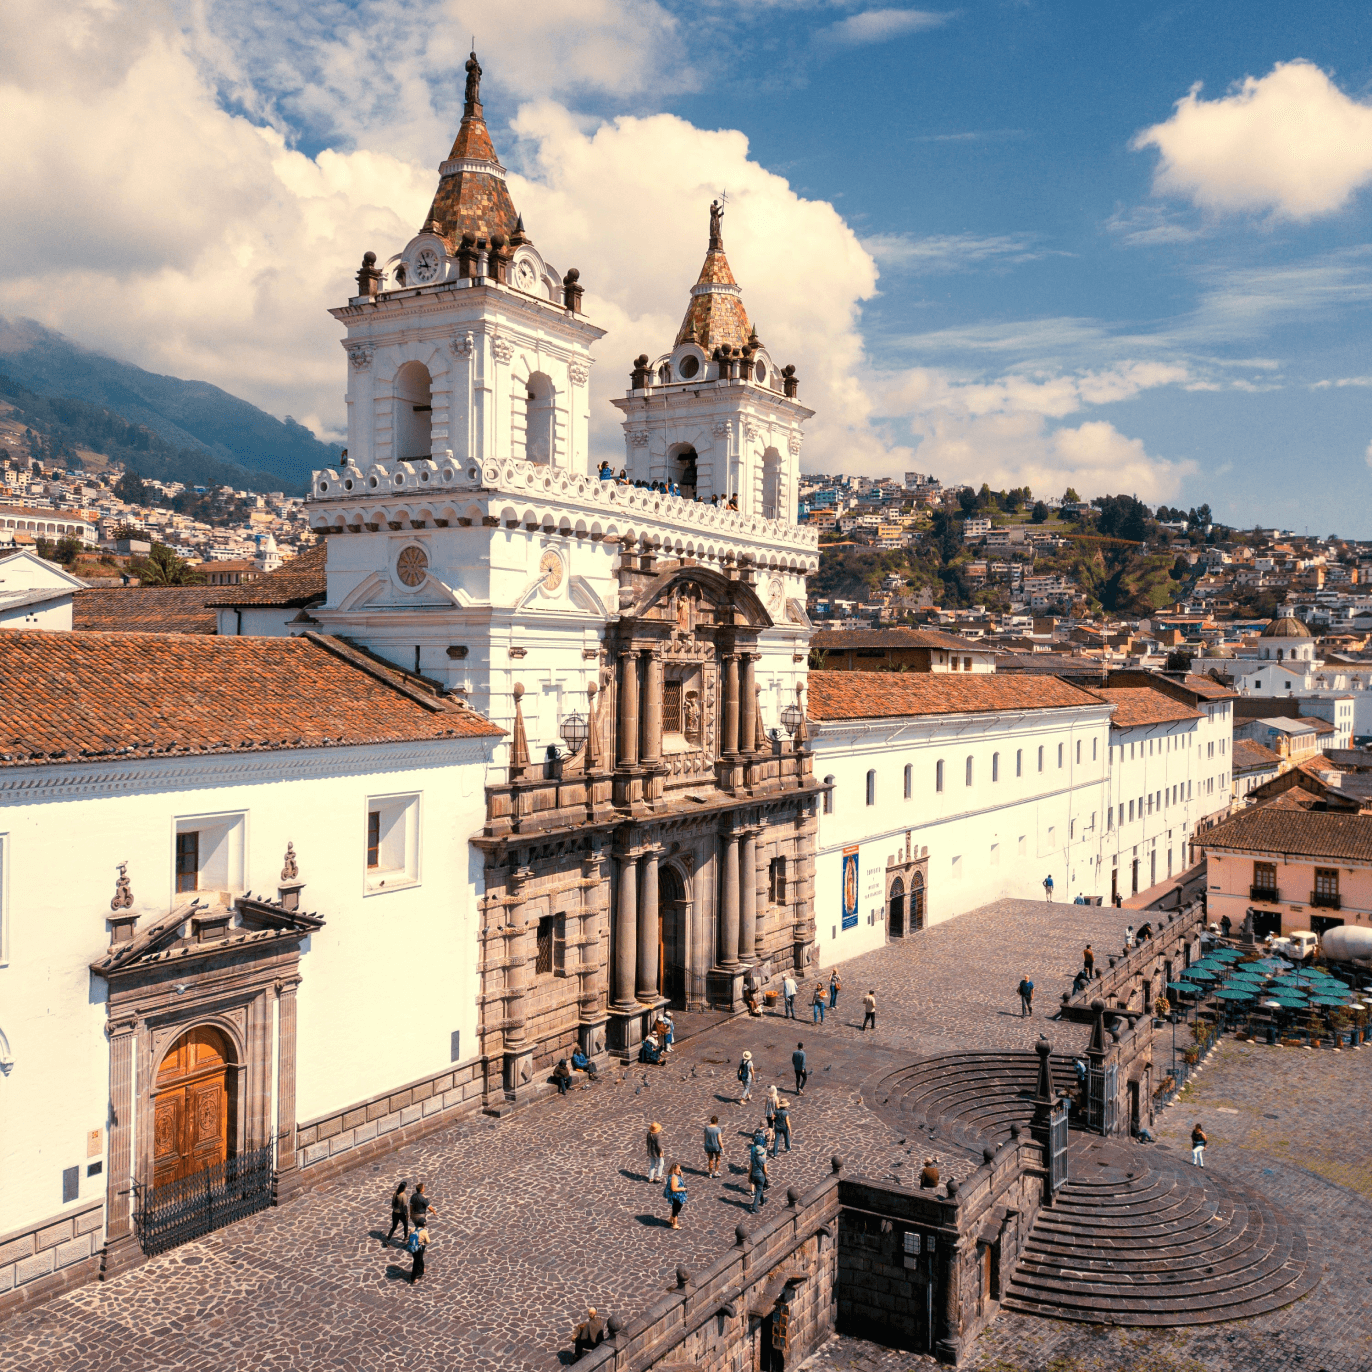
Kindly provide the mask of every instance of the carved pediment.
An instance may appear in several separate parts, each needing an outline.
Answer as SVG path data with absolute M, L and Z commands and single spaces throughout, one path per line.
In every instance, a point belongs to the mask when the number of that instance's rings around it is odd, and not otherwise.
M 772 627 L 773 619 L 752 587 L 704 567 L 691 566 L 671 569 L 654 578 L 642 591 L 635 604 L 623 618 L 668 621 L 685 633 L 703 627 L 729 626 L 762 629 Z

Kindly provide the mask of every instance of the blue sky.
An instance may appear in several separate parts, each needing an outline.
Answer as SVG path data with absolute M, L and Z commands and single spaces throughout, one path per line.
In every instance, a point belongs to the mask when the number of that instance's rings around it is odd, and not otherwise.
M 21 14 L 0 42 L 0 113 L 18 150 L 0 226 L 13 249 L 0 269 L 0 313 L 25 314 L 148 367 L 211 380 L 331 437 L 341 434 L 343 369 L 328 305 L 339 303 L 363 247 L 393 253 L 417 227 L 458 119 L 469 34 L 483 56 L 487 116 L 536 244 L 560 266 L 580 266 L 592 315 L 610 331 L 597 351 L 595 436 L 608 452 L 618 440 L 608 403 L 630 356 L 667 347 L 701 256 L 708 196 L 730 189 L 725 241 L 765 340 L 798 364 L 814 418 L 801 461 L 810 470 L 933 471 L 944 479 L 1136 492 L 1151 502 L 1209 503 L 1223 520 L 1371 536 L 1372 430 L 1372 10 L 1364 5 L 970 3 L 939 10 L 832 0 L 524 0 L 516 24 L 469 0 L 214 0 L 152 8 L 121 0 L 73 0 L 73 21 L 54 33 L 38 0 L 14 0 Z

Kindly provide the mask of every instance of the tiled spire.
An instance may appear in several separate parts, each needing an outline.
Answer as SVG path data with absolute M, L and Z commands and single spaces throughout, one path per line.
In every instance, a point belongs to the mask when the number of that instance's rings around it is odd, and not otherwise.
M 740 349 L 748 344 L 753 331 L 741 298 L 741 291 L 728 263 L 722 239 L 723 204 L 715 200 L 710 207 L 709 246 L 698 280 L 691 292 L 691 301 L 676 339 L 676 346 L 692 341 L 710 356 L 721 344 Z
M 519 226 L 519 216 L 511 200 L 505 180 L 505 169 L 499 164 L 484 118 L 480 95 L 482 69 L 473 50 L 466 64 L 467 75 L 463 118 L 449 157 L 440 167 L 440 182 L 425 223 L 426 230 L 434 227 L 455 246 L 464 234 L 471 233 L 475 238 L 489 240 L 498 233 L 508 242 Z

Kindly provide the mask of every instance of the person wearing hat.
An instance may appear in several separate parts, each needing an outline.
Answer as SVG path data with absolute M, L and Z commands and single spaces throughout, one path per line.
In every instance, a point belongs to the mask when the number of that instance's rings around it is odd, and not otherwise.
M 747 1102 L 750 1098 L 754 1080 L 756 1075 L 751 1052 L 745 1050 L 742 1055 L 737 1074 L 738 1079 L 742 1086 L 742 1091 L 738 1103 L 741 1104 Z
M 647 1177 L 649 1182 L 662 1180 L 664 1171 L 664 1157 L 662 1145 L 662 1125 L 654 1121 L 650 1126 L 645 1139 L 646 1152 L 649 1158 L 649 1167 Z

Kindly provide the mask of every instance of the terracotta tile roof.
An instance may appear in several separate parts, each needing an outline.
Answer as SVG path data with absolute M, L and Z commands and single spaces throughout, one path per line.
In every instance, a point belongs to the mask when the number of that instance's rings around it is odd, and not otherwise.
M 1208 700 L 1220 700 L 1238 698 L 1238 692 L 1207 677 L 1187 673 L 1183 680 L 1184 686 L 1202 698 Z
M 268 575 L 246 585 L 214 588 L 215 598 L 208 602 L 211 607 L 290 607 L 305 606 L 322 600 L 326 593 L 327 541 L 321 541 Z
M 198 635 L 217 634 L 217 616 L 207 605 L 214 597 L 224 595 L 226 588 L 203 585 L 166 587 L 158 586 L 97 587 L 78 591 L 73 598 L 73 629 L 77 631 L 119 631 L 133 633 L 164 633 Z
M 427 222 L 436 221 L 454 249 L 465 232 L 488 241 L 497 232 L 508 241 L 515 232 L 519 218 L 503 176 L 476 170 L 464 169 L 442 177 L 431 205 Z M 498 168 L 498 160 L 479 104 L 467 107 L 448 160 L 487 162 Z
M 1054 677 L 1020 676 L 1003 677 L 997 674 L 811 672 L 808 677 L 807 710 L 810 720 L 823 721 L 943 714 L 976 713 L 1088 706 L 1101 703 L 1092 693 Z
M 0 630 L 0 691 L 8 703 L 0 722 L 0 766 L 66 763 L 178 753 L 237 753 L 463 737 L 500 737 L 502 729 L 454 700 L 425 694 L 335 642 L 313 634 L 299 637 L 232 637 Z
M 692 341 L 710 356 L 716 347 L 725 343 L 739 349 L 749 341 L 752 329 L 740 295 L 735 291 L 693 293 L 674 345 Z M 738 286 L 728 262 L 721 239 L 713 234 L 696 285 L 715 285 Z
M 1281 854 L 1285 856 L 1318 860 L 1372 862 L 1372 815 L 1325 811 L 1305 811 L 1267 805 L 1246 810 L 1197 837 L 1197 843 L 1207 850 L 1218 849 L 1224 852 Z
M 1093 695 L 1116 706 L 1110 721 L 1113 728 L 1130 728 L 1204 718 L 1200 713 L 1161 691 L 1144 686 L 1095 688 L 1091 691 Z
M 933 648 L 959 652 L 975 651 L 984 652 L 998 651 L 979 641 L 931 630 L 902 626 L 896 626 L 886 629 L 852 630 L 821 630 L 812 637 L 811 647 L 828 651 L 845 651 L 851 649 Z
M 1232 766 L 1235 771 L 1274 769 L 1280 766 L 1281 759 L 1278 754 L 1262 745 L 1246 739 L 1234 739 L 1232 747 Z

